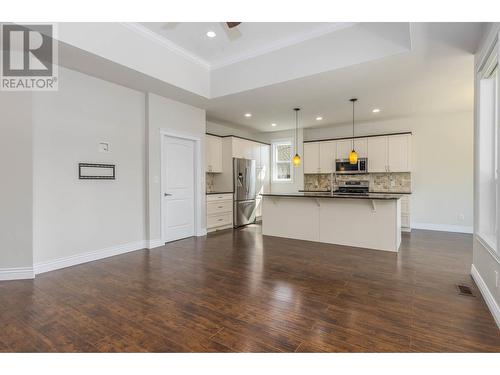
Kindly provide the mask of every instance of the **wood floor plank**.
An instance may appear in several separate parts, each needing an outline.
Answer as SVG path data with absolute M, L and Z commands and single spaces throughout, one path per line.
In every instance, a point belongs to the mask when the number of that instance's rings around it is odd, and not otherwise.
M 469 274 L 472 257 L 472 235 L 414 230 L 403 235 L 400 253 L 394 253 L 273 237 L 262 236 L 258 225 L 251 225 L 235 231 L 229 230 L 214 233 L 204 237 L 184 239 L 152 250 L 138 251 L 39 275 L 33 280 L 0 282 L 0 320 L 4 328 L 0 336 L 0 352 L 375 352 L 500 352 L 500 333 L 480 293 Z M 456 284 L 470 285 L 475 297 L 469 297 L 458 294 Z

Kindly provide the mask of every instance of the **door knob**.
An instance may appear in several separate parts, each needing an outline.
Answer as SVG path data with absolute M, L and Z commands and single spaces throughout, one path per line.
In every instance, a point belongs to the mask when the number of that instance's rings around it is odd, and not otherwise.
M 172 194 L 168 193 L 164 193 L 165 198 L 167 196 L 172 196 Z

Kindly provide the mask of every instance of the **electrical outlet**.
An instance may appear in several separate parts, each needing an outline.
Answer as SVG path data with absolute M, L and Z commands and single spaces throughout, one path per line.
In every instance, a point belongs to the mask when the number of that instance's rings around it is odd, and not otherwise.
M 458 216 L 458 218 L 460 221 L 464 221 L 465 217 L 466 216 L 462 213 L 461 212 Z

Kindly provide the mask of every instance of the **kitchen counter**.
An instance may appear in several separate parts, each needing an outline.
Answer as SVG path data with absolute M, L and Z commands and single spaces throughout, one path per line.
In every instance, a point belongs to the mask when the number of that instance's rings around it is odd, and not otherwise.
M 350 195 L 325 193 L 304 193 L 268 193 L 262 194 L 263 199 L 262 216 L 262 233 L 266 235 L 327 243 L 369 249 L 398 252 L 401 241 L 401 199 L 404 195 L 384 194 Z
M 300 192 L 296 193 L 265 193 L 260 195 L 267 197 L 278 197 L 301 198 L 318 198 L 341 199 L 358 199 L 381 200 L 396 200 L 401 198 L 400 194 L 375 193 L 361 194 L 334 193 L 332 195 L 330 192 Z
M 412 193 L 413 192 L 396 191 L 392 192 L 382 191 L 371 191 L 368 193 L 379 194 L 392 194 L 411 195 Z M 304 193 L 330 193 L 330 190 L 298 190 L 299 192 Z

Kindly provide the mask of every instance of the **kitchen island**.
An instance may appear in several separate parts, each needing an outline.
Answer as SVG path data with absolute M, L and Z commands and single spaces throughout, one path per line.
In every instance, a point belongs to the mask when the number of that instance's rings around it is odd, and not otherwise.
M 265 235 L 320 242 L 364 248 L 397 252 L 401 242 L 401 195 L 393 194 L 376 194 L 372 193 L 364 194 L 308 193 L 267 193 L 263 195 L 262 219 L 262 230 Z

